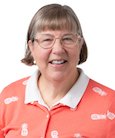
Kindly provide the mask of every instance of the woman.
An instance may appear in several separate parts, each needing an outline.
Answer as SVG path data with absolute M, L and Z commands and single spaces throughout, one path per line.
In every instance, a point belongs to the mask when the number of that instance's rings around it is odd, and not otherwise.
M 25 56 L 22 60 L 22 62 L 28 65 L 37 65 L 38 69 L 32 76 L 19 80 L 11 84 L 4 89 L 0 97 L 0 138 L 20 138 L 24 137 L 31 138 L 89 138 L 115 138 L 115 94 L 113 90 L 105 86 L 94 81 L 84 74 L 83 70 L 76 66 L 80 64 L 87 60 L 87 47 L 83 36 L 81 27 L 78 19 L 76 15 L 72 9 L 67 6 L 63 6 L 56 4 L 51 4 L 45 6 L 38 10 L 32 19 L 28 30 L 27 37 L 27 47 L 26 51 Z

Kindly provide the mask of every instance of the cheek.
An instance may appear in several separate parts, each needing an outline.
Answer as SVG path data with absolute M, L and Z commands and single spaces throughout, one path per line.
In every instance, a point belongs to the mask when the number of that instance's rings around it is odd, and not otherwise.
M 33 54 L 34 59 L 36 62 L 36 63 L 40 64 L 38 63 L 43 63 L 48 61 L 49 55 L 49 51 L 48 50 L 40 49 L 35 49 L 32 54 Z
M 74 62 L 75 62 L 79 61 L 80 55 L 80 49 L 79 48 L 75 48 L 71 53 L 71 57 Z

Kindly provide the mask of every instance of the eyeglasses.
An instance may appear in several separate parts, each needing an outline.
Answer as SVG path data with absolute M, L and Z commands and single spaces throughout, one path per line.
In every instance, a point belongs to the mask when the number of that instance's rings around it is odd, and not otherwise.
M 60 38 L 56 38 L 54 35 L 48 34 L 38 34 L 38 38 L 36 40 L 36 38 L 32 41 L 36 41 L 40 47 L 44 48 L 45 49 L 51 49 L 53 46 L 56 40 L 57 39 L 59 39 L 62 46 L 63 45 L 65 47 L 71 48 L 76 45 L 77 42 L 79 37 L 78 36 L 80 35 L 74 34 L 66 34 L 60 37 Z

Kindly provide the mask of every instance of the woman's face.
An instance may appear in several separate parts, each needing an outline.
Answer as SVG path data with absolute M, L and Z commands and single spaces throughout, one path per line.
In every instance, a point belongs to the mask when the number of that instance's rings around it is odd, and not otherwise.
M 33 57 L 37 65 L 38 66 L 41 73 L 41 76 L 45 78 L 45 79 L 52 80 L 61 81 L 62 79 L 66 79 L 68 75 L 72 77 L 72 75 L 75 75 L 76 71 L 76 67 L 79 61 L 79 57 L 82 44 L 77 42 L 75 45 L 70 48 L 66 47 L 65 46 L 61 44 L 60 39 L 56 39 L 54 44 L 52 48 L 48 49 L 45 49 L 39 46 L 39 44 L 35 41 L 32 43 L 30 40 L 28 43 L 30 49 Z M 67 31 L 56 31 L 46 30 L 48 31 L 43 31 L 39 33 L 42 34 L 49 34 L 54 36 L 57 38 L 59 38 L 64 35 L 69 34 L 71 33 Z M 39 40 L 40 37 L 37 33 L 35 38 Z M 44 41 L 48 41 L 50 40 L 46 40 Z

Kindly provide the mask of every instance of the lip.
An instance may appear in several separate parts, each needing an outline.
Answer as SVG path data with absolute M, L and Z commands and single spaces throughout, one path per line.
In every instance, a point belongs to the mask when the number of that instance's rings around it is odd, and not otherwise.
M 62 57 L 58 58 L 53 58 L 49 59 L 49 62 L 54 61 L 60 61 L 64 60 L 67 61 L 67 59 L 65 58 L 60 58 Z
M 58 65 L 63 64 L 67 62 L 68 61 L 64 59 L 58 60 L 60 59 L 56 60 L 58 59 L 54 60 L 51 60 L 49 63 Z
M 67 60 L 63 59 L 54 59 L 50 61 L 49 62 L 49 63 L 52 67 L 56 68 L 60 68 L 65 66 L 67 64 Z M 58 63 L 59 60 L 60 63 Z

